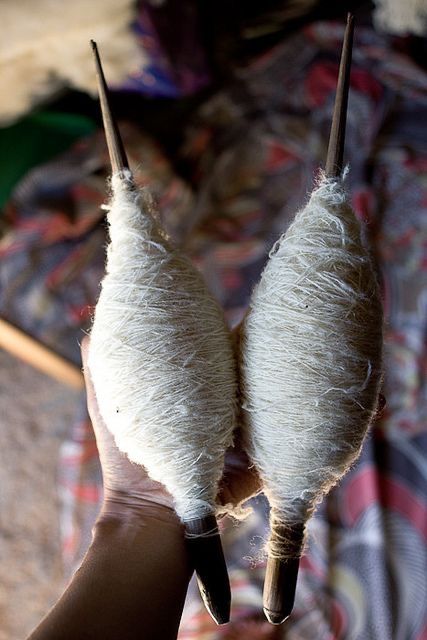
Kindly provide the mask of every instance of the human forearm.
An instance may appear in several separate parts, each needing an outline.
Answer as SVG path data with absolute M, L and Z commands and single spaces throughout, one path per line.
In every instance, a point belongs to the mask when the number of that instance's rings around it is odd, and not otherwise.
M 28 640 L 69 640 L 73 639 L 132 640 L 136 639 L 165 640 L 176 638 L 180 618 L 190 575 L 190 571 L 181 526 L 170 509 L 159 509 L 148 504 L 142 511 L 140 507 L 124 506 L 112 500 L 105 504 L 94 530 L 94 538 L 82 564 L 62 597 Z

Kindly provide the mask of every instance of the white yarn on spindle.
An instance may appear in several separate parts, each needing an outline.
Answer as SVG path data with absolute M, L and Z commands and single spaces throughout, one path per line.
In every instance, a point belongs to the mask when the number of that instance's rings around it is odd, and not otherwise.
M 382 310 L 377 281 L 371 260 L 361 241 L 361 227 L 348 203 L 342 180 L 321 177 L 306 206 L 299 211 L 287 231 L 274 245 L 260 281 L 253 293 L 248 314 L 242 328 L 241 353 L 241 374 L 246 444 L 249 454 L 259 471 L 272 509 L 269 552 L 272 557 L 292 557 L 301 553 L 301 534 L 297 535 L 293 544 L 292 528 L 301 529 L 320 500 L 348 469 L 357 457 L 377 404 L 381 371 L 382 331 Z
M 204 516 L 214 511 L 218 485 L 223 469 L 225 449 L 231 444 L 235 420 L 236 374 L 231 338 L 219 306 L 207 290 L 201 276 L 186 256 L 170 245 L 153 216 L 152 204 L 148 192 L 134 189 L 130 171 L 112 177 L 113 198 L 108 213 L 110 241 L 107 252 L 106 273 L 97 305 L 90 340 L 89 363 L 100 411 L 119 448 L 132 461 L 144 466 L 151 478 L 162 483 L 173 496 L 177 513 L 183 521 Z

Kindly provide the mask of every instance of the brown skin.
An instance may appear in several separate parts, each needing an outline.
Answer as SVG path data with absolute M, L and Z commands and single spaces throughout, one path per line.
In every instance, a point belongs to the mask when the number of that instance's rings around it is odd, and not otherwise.
M 81 565 L 62 596 L 27 640 L 143 640 L 167 640 L 176 638 L 189 580 L 192 574 L 185 545 L 183 528 L 174 511 L 172 499 L 163 486 L 148 477 L 143 467 L 133 464 L 120 452 L 100 415 L 87 363 L 89 339 L 85 338 L 82 345 L 82 352 L 88 408 L 96 436 L 103 474 L 104 490 L 104 501 L 93 532 L 93 541 Z M 249 468 L 248 459 L 239 446 L 239 438 L 237 433 L 235 447 L 227 454 L 224 474 L 218 501 L 235 505 L 260 492 L 260 480 L 255 471 Z

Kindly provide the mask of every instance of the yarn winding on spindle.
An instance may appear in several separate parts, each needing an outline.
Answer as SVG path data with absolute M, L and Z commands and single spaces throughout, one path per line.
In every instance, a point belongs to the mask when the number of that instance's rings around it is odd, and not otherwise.
M 259 471 L 271 506 L 271 530 L 277 534 L 269 538 L 269 556 L 284 559 L 301 555 L 301 532 L 319 501 L 345 473 L 356 459 L 377 405 L 381 372 L 382 330 L 382 310 L 378 286 L 371 259 L 361 240 L 361 227 L 348 203 L 342 179 L 322 177 L 305 207 L 299 211 L 287 231 L 274 245 L 259 283 L 253 293 L 248 313 L 242 327 L 241 346 L 241 378 L 245 424 L 245 437 L 248 453 Z
M 153 215 L 153 206 L 147 191 L 135 189 L 129 170 L 112 177 L 113 198 L 108 213 L 110 243 L 108 247 L 106 271 L 95 313 L 89 349 L 89 365 L 101 414 L 114 437 L 118 448 L 134 462 L 143 465 L 152 479 L 163 483 L 174 499 L 176 511 L 183 521 L 201 517 L 214 512 L 218 485 L 223 469 L 225 449 L 231 444 L 235 420 L 236 374 L 231 338 L 219 306 L 207 290 L 201 276 L 187 257 L 169 243 Z

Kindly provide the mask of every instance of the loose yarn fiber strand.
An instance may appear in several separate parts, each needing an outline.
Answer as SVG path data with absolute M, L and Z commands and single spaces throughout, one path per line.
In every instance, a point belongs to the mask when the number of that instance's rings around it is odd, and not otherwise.
M 199 273 L 179 250 L 171 246 L 153 216 L 153 207 L 147 192 L 135 190 L 129 170 L 112 176 L 113 197 L 108 213 L 110 241 L 107 252 L 106 273 L 96 308 L 90 343 L 89 364 L 101 413 L 119 448 L 132 461 L 144 466 L 151 478 L 162 483 L 173 496 L 177 513 L 183 521 L 204 516 L 215 511 L 215 500 L 223 467 L 225 450 L 231 443 L 235 420 L 236 374 L 230 335 L 218 305 L 209 293 Z
M 262 478 L 271 507 L 269 556 L 280 559 L 298 557 L 302 550 L 300 532 L 320 500 L 343 475 L 359 455 L 363 440 L 377 404 L 381 372 L 382 314 L 378 285 L 370 257 L 362 244 L 360 225 L 348 203 L 342 179 L 322 176 L 305 207 L 299 211 L 287 231 L 274 245 L 260 281 L 253 293 L 248 314 L 242 327 L 241 368 L 246 447 Z

